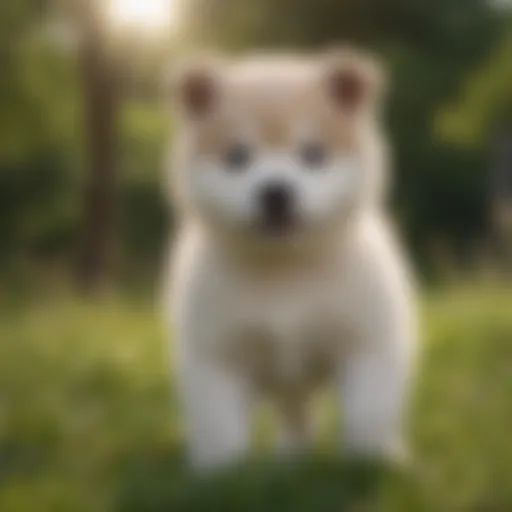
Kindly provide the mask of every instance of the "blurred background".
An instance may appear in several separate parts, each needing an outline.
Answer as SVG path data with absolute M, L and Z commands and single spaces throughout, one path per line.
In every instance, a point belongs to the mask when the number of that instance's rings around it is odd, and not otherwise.
M 164 160 L 173 129 L 172 113 L 165 102 L 161 79 L 172 62 L 200 48 L 234 52 L 286 49 L 309 50 L 346 42 L 369 48 L 385 61 L 393 81 L 386 116 L 395 159 L 392 207 L 422 280 L 425 351 L 411 422 L 411 433 L 419 464 L 412 483 L 389 478 L 361 494 L 369 510 L 413 510 L 411 494 L 429 502 L 425 510 L 512 511 L 512 299 L 512 1 L 501 0 L 1 0 L 0 7 L 0 511 L 193 510 L 350 510 L 349 497 L 368 477 L 326 460 L 288 476 L 251 469 L 204 488 L 189 480 L 183 471 L 181 426 L 172 385 L 169 350 L 156 300 L 164 246 L 173 233 L 173 211 L 163 196 Z M 320 404 L 326 437 L 319 451 L 327 457 L 335 451 L 335 423 L 328 398 Z M 263 411 L 257 432 L 260 445 L 272 436 L 271 421 Z

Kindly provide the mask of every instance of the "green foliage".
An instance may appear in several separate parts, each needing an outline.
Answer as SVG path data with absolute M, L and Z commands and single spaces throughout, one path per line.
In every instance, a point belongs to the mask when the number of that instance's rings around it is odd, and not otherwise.
M 168 345 L 152 301 L 114 297 L 105 298 L 100 304 L 65 298 L 4 303 L 0 320 L 0 385 L 2 396 L 0 415 L 0 510 L 12 512 L 109 511 L 129 512 L 241 510 L 255 511 L 378 510 L 388 511 L 505 510 L 512 509 L 512 440 L 510 436 L 512 382 L 510 374 L 512 323 L 510 290 L 465 287 L 446 293 L 433 292 L 425 301 L 425 337 L 410 429 L 415 453 L 414 462 L 406 472 L 338 459 L 333 411 L 326 410 L 325 441 L 314 459 L 292 465 L 274 464 L 265 452 L 256 453 L 253 461 L 210 478 L 196 479 L 184 469 L 182 426 L 172 378 Z
M 496 50 L 492 52 L 486 63 L 474 71 L 467 81 L 457 101 L 452 105 L 442 110 L 436 122 L 437 131 L 440 137 L 457 144 L 468 146 L 482 145 L 489 141 L 489 137 L 493 135 L 493 131 L 512 122 L 512 34 L 508 33 L 502 40 Z
M 72 247 L 76 235 L 80 212 L 79 203 L 79 185 L 77 173 L 73 173 L 68 161 L 53 154 L 42 154 L 25 159 L 23 167 L 14 164 L 0 166 L 0 237 L 2 241 L 0 260 L 3 272 L 9 273 L 16 264 L 22 264 L 22 259 L 29 258 L 38 259 L 59 249 Z
M 257 2 L 250 0 L 240 0 L 234 3 L 229 0 L 192 0 L 187 11 L 187 23 L 191 37 L 207 43 L 220 44 L 229 47 L 277 46 L 310 48 L 315 46 L 350 41 L 366 44 L 376 47 L 399 44 L 422 51 L 437 53 L 441 59 L 446 52 L 471 54 L 481 41 L 476 38 L 468 40 L 469 35 L 482 37 L 488 29 L 487 25 L 498 15 L 488 3 L 480 0 L 436 0 L 428 2 L 417 0 L 405 2 L 401 0 L 383 0 L 379 2 L 368 0 L 317 0 L 283 0 L 279 2 L 264 0 Z
M 22 165 L 31 158 L 39 156 L 43 152 L 76 149 L 76 137 L 80 132 L 79 79 L 75 60 L 65 50 L 54 47 L 49 38 L 48 18 L 36 3 L 24 1 L 19 2 L 9 1 L 0 5 L 0 28 L 4 41 L 0 58 L 2 69 L 2 80 L 0 84 L 0 110 L 2 121 L 0 125 L 0 165 L 6 163 Z

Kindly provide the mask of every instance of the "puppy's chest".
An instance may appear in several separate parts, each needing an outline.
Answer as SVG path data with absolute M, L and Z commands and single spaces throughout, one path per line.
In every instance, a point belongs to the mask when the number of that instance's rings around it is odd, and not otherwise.
M 232 296 L 237 298 L 230 305 L 231 312 L 224 344 L 224 349 L 228 359 L 243 369 L 263 387 L 280 388 L 307 386 L 327 378 L 334 370 L 334 366 L 348 345 L 348 325 L 344 310 L 344 300 L 342 289 L 336 279 L 325 278 L 295 281 L 274 286 L 248 286 L 237 290 Z

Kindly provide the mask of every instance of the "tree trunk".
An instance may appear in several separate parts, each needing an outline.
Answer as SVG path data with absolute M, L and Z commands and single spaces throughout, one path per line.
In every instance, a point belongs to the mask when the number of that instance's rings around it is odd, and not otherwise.
M 83 75 L 85 119 L 86 155 L 86 173 L 83 203 L 83 224 L 78 265 L 78 283 L 81 290 L 86 293 L 94 293 L 100 291 L 105 284 L 110 267 L 111 253 L 114 235 L 113 225 L 114 221 L 115 201 L 116 168 L 118 151 L 117 136 L 117 126 L 119 106 L 119 83 L 114 63 L 106 50 L 99 24 L 95 23 L 94 16 L 89 16 L 84 25 L 81 61 Z

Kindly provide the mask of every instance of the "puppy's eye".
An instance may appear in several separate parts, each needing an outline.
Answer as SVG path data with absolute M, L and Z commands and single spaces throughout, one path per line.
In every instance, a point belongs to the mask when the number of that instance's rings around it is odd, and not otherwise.
M 237 142 L 228 147 L 224 156 L 224 161 L 227 166 L 230 170 L 237 171 L 243 170 L 250 163 L 252 156 L 250 148 L 246 144 L 239 142 Z
M 313 142 L 305 143 L 299 148 L 300 158 L 304 164 L 310 168 L 315 169 L 320 167 L 324 165 L 327 159 L 327 151 L 321 144 Z

